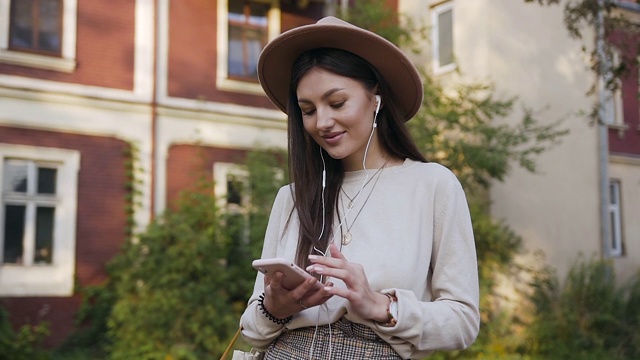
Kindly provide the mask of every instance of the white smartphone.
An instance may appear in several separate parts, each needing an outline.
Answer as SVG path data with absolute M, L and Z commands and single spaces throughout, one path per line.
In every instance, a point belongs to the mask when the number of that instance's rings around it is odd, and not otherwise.
M 277 272 L 282 272 L 284 275 L 282 279 L 282 286 L 288 290 L 293 290 L 303 282 L 313 276 L 292 262 L 282 258 L 271 258 L 269 259 L 260 259 L 252 261 L 252 266 L 257 270 L 267 276 L 271 276 Z M 321 288 L 322 284 L 318 281 L 315 286 L 317 288 Z

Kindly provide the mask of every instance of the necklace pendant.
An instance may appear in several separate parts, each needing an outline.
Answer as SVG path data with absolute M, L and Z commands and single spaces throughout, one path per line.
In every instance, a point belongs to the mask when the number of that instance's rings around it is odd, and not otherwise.
M 348 209 L 352 209 L 354 206 L 354 204 L 352 200 L 350 203 L 349 201 L 348 208 Z
M 341 245 L 346 245 L 350 244 L 350 243 L 352 239 L 352 235 L 348 232 L 343 235 L 341 243 L 343 244 Z

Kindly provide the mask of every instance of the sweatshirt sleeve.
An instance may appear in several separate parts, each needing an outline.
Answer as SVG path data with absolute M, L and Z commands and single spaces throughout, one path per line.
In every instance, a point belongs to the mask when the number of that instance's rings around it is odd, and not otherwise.
M 405 358 L 421 358 L 439 350 L 463 349 L 471 345 L 477 336 L 480 322 L 479 307 L 479 287 L 476 251 L 469 210 L 464 192 L 457 178 L 451 172 L 447 181 L 438 185 L 434 211 L 433 245 L 431 259 L 431 269 L 428 281 L 432 296 L 430 301 L 421 301 L 412 290 L 400 289 L 387 289 L 382 291 L 394 294 L 398 300 L 398 321 L 395 327 L 383 327 L 376 324 L 376 330 L 386 340 Z
M 270 343 L 280 335 L 284 327 L 269 320 L 258 307 L 259 296 L 264 292 L 264 275 L 258 271 L 253 292 L 250 298 L 246 309 L 241 317 L 240 322 L 243 338 L 250 344 L 258 349 L 266 349 Z M 278 244 L 286 226 L 293 206 L 291 198 L 290 187 L 285 185 L 279 191 L 274 202 L 267 227 L 261 258 L 271 258 L 277 256 Z

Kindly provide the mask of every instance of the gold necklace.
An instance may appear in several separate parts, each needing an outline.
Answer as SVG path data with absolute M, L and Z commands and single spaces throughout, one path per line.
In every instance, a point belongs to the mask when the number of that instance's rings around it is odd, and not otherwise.
M 378 181 L 381 176 L 381 172 L 387 164 L 388 158 L 383 165 L 362 188 L 358 193 L 359 194 L 369 182 L 375 178 L 373 185 L 362 206 L 354 218 L 354 219 L 350 226 L 347 221 L 347 213 L 344 208 L 344 203 L 345 202 L 341 201 L 342 208 L 345 213 L 344 218 L 344 223 L 346 224 L 347 230 L 342 236 L 341 241 L 341 245 L 348 245 L 352 240 L 352 235 L 350 231 L 369 199 L 375 188 Z M 348 207 L 349 211 L 353 206 L 353 201 L 357 198 L 357 194 L 353 199 L 348 196 L 343 190 L 342 192 L 350 201 Z M 342 225 L 341 230 L 342 232 Z

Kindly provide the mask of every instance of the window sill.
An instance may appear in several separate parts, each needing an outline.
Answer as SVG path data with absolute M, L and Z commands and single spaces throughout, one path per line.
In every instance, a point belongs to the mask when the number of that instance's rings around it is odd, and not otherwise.
M 624 123 L 620 124 L 608 124 L 608 128 L 612 130 L 617 130 L 618 132 L 618 137 L 623 139 L 625 131 L 627 131 L 629 127 L 625 124 Z
M 457 68 L 457 66 L 455 63 L 451 63 L 443 66 L 440 66 L 436 64 L 434 64 L 433 71 L 435 76 L 439 76 L 454 72 Z
M 70 73 L 74 71 L 76 67 L 76 63 L 75 59 L 60 58 L 14 51 L 3 49 L 0 52 L 0 63 L 5 63 L 7 64 L 24 66 L 41 69 Z
M 228 91 L 242 93 L 257 95 L 264 95 L 264 92 L 260 84 L 247 82 L 225 78 L 218 78 L 216 84 L 218 89 Z
M 41 266 L 20 266 L 7 264 L 0 267 L 0 296 L 5 297 L 46 296 L 71 296 L 73 293 L 73 267 L 68 265 L 60 266 L 53 265 Z

